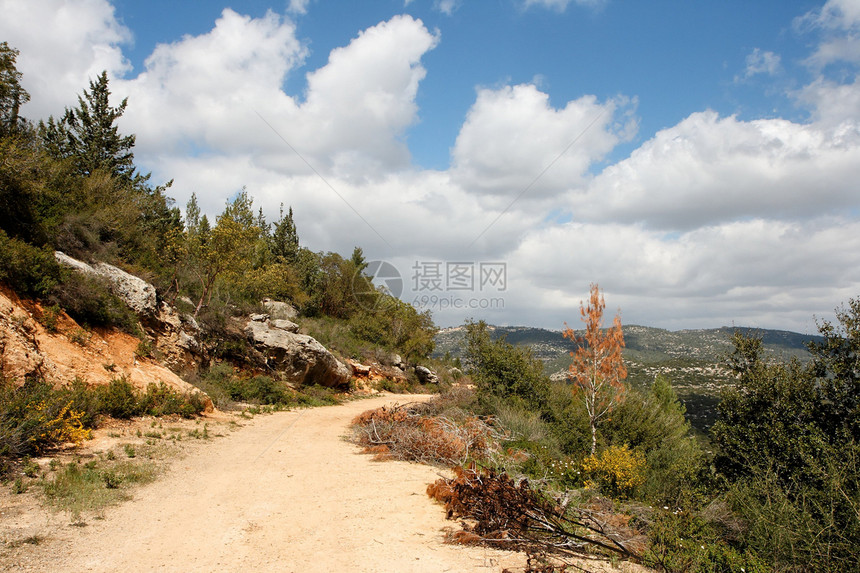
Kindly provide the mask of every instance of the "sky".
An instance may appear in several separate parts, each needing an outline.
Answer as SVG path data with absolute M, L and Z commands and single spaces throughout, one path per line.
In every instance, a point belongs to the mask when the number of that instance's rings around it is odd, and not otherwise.
M 135 163 L 157 183 L 174 182 L 169 192 L 181 209 L 195 192 L 202 210 L 214 218 L 243 187 L 272 222 L 282 206 L 292 207 L 302 246 L 349 255 L 360 245 L 377 283 L 422 310 L 430 310 L 438 326 L 455 326 L 470 318 L 501 325 L 579 326 L 579 306 L 593 283 L 603 289 L 608 313 L 620 312 L 623 322 L 671 329 L 747 326 L 813 333 L 821 320 L 833 320 L 835 309 L 860 293 L 860 0 L 665 1 L 577 0 L 254 0 L 234 3 L 114 0 L 0 0 L 0 39 L 21 51 L 17 63 L 32 99 L 20 112 L 33 121 L 62 114 L 102 70 L 107 70 L 115 103 L 129 98 L 120 131 L 136 134 Z

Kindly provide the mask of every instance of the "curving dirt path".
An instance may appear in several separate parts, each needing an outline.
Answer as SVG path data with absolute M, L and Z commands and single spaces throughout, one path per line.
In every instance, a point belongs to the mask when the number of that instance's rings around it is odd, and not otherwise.
M 133 500 L 107 510 L 103 520 L 90 520 L 88 527 L 65 526 L 49 540 L 32 548 L 25 563 L 0 563 L 5 569 L 39 571 L 145 571 L 412 572 L 483 572 L 523 566 L 524 558 L 518 554 L 480 548 L 444 545 L 442 528 L 456 524 L 445 520 L 443 510 L 425 495 L 426 484 L 438 478 L 439 469 L 403 462 L 375 462 L 343 439 L 352 418 L 361 412 L 388 403 L 416 398 L 388 396 L 356 401 L 336 406 L 258 416 L 242 428 L 176 461 L 165 476 L 135 492 Z

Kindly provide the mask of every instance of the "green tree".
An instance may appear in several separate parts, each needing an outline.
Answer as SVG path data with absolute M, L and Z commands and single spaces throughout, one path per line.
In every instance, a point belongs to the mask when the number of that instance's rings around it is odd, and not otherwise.
M 111 106 L 109 100 L 110 93 L 107 73 L 103 72 L 96 80 L 89 83 L 89 88 L 78 99 L 78 107 L 73 109 L 67 108 L 59 122 L 49 117 L 47 124 L 40 122 L 40 133 L 46 147 L 57 157 L 71 160 L 80 175 L 89 175 L 100 169 L 114 176 L 130 181 L 134 179 L 133 149 L 135 142 L 135 135 L 124 136 L 119 133 L 116 121 L 124 114 L 127 104 L 127 98 L 122 100 L 119 106 Z
M 270 249 L 276 260 L 280 260 L 289 263 L 294 263 L 298 257 L 299 245 L 299 239 L 293 217 L 292 206 L 285 217 L 282 203 L 280 207 L 279 219 L 274 223 L 270 239 Z
M 197 219 L 196 197 L 194 195 L 187 208 L 191 215 L 187 220 L 189 241 L 190 264 L 200 286 L 200 295 L 195 310 L 195 317 L 206 303 L 210 305 L 214 286 L 219 279 L 228 276 L 235 281 L 240 279 L 250 268 L 255 246 L 262 235 L 251 206 L 253 201 L 243 189 L 217 218 L 215 227 L 211 229 L 206 214 Z
M 6 41 L 0 43 L 0 137 L 19 131 L 25 124 L 24 120 L 19 115 L 20 106 L 24 104 L 30 100 L 30 95 L 21 85 L 22 74 L 17 70 L 16 62 L 19 51 L 10 47 Z
M 502 338 L 493 340 L 488 327 L 485 321 L 469 322 L 465 325 L 467 346 L 466 351 L 467 363 L 472 377 L 480 392 L 517 401 L 539 411 L 545 407 L 546 396 L 549 388 L 549 378 L 544 374 L 542 362 L 533 356 L 530 348 L 512 345 Z
M 727 390 L 719 407 L 720 418 L 711 432 L 716 449 L 715 468 L 730 483 L 729 500 L 749 526 L 745 533 L 746 542 L 779 567 L 821 571 L 843 571 L 855 568 L 860 558 L 860 512 L 860 444 L 857 439 L 856 377 L 857 329 L 860 307 L 853 299 L 848 308 L 837 311 L 838 325 L 827 323 L 818 326 L 826 341 L 810 345 L 815 358 L 807 367 L 796 360 L 786 363 L 764 358 L 761 339 L 735 334 L 735 348 L 727 363 L 737 376 L 733 387 Z

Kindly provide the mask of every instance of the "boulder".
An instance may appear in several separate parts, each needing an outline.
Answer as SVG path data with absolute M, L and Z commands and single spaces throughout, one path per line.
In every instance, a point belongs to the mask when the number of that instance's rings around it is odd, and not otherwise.
M 245 328 L 245 334 L 256 349 L 264 355 L 269 366 L 283 373 L 288 382 L 301 385 L 317 384 L 328 387 L 347 387 L 351 373 L 350 369 L 338 360 L 325 347 L 312 337 L 273 327 L 269 322 L 249 320 Z
M 391 358 L 392 365 L 402 370 L 406 370 L 406 365 L 402 358 L 399 354 L 393 354 Z
M 59 264 L 83 274 L 104 278 L 107 282 L 109 289 L 138 315 L 145 317 L 152 317 L 157 315 L 159 310 L 157 300 L 155 287 L 147 282 L 112 265 L 101 262 L 91 265 L 68 256 L 59 251 L 55 251 L 55 257 Z
M 299 329 L 299 325 L 289 320 L 283 319 L 273 319 L 270 323 L 271 327 L 274 328 L 283 330 L 294 333 L 297 333 Z
M 422 384 L 438 384 L 439 380 L 436 374 L 427 368 L 423 366 L 416 366 L 415 371 L 417 377 Z
M 298 317 L 298 311 L 291 304 L 266 298 L 262 300 L 262 305 L 270 315 L 272 319 L 282 319 L 291 321 Z

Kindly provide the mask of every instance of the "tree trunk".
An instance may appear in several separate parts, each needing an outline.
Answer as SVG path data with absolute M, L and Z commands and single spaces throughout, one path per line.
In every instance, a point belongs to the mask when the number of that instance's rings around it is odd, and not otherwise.
M 592 437 L 591 456 L 595 455 L 596 451 L 596 423 L 593 419 L 590 424 L 591 428 Z

